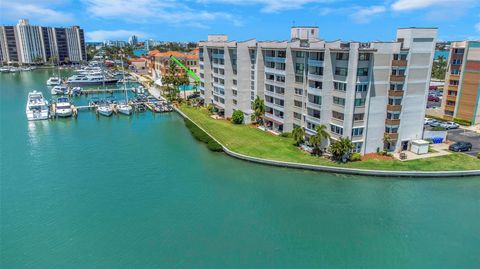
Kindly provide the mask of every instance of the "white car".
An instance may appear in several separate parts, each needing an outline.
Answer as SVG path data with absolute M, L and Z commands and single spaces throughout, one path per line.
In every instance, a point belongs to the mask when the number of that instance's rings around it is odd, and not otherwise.
M 430 122 L 431 124 L 434 120 L 435 119 L 428 118 L 424 118 L 424 125 L 430 125 Z
M 459 128 L 459 125 L 457 123 L 451 122 L 447 122 L 440 124 L 440 126 L 448 130 L 451 129 L 455 129 Z

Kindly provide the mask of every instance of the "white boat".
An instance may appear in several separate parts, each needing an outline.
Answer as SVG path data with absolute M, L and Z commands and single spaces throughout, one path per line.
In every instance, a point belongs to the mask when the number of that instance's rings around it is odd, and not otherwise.
M 27 100 L 26 109 L 27 120 L 41 120 L 48 119 L 49 117 L 49 112 L 48 101 L 45 100 L 42 93 L 41 92 L 33 91 L 34 92 L 29 92 Z
M 60 85 L 61 83 L 61 79 L 58 77 L 51 77 L 47 80 L 46 84 L 49 86 L 53 86 Z
M 132 106 L 126 103 L 120 103 L 117 105 L 117 109 L 119 113 L 126 115 L 131 115 L 133 110 Z
M 64 86 L 54 86 L 51 90 L 51 94 L 54 95 L 64 95 L 68 94 L 68 88 Z
M 81 95 L 82 91 L 82 88 L 80 87 L 74 87 L 71 89 L 71 93 L 73 96 L 77 96 Z
M 72 105 L 68 97 L 62 97 L 58 98 L 56 103 L 55 112 L 56 116 L 61 117 L 68 117 L 72 116 Z
M 108 117 L 112 115 L 113 111 L 112 107 L 108 104 L 102 104 L 97 107 L 97 112 L 101 115 L 106 116 Z
M 99 75 L 95 74 L 96 75 L 84 74 L 80 74 L 78 75 L 74 75 L 68 78 L 67 83 L 70 85 L 80 86 L 83 85 L 90 85 L 109 84 L 115 83 L 119 80 L 117 79 L 112 77 L 108 77 L 103 75 Z

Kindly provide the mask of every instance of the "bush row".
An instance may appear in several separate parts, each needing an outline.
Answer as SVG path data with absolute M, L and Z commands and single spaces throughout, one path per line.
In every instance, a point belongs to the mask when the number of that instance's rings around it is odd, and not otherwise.
M 453 121 L 458 124 L 461 125 L 468 126 L 472 125 L 472 122 L 469 120 L 458 118 L 454 118 Z
M 207 144 L 207 148 L 212 151 L 216 152 L 220 152 L 224 150 L 223 149 L 221 145 L 219 144 L 214 140 L 207 134 L 187 118 L 183 118 L 186 126 L 190 131 L 194 137 L 198 140 Z

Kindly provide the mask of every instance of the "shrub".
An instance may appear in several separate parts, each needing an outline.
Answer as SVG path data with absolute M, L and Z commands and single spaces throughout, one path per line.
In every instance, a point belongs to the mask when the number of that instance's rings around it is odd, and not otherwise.
M 288 132 L 283 132 L 279 135 L 282 137 L 288 138 L 292 137 L 292 133 Z
M 478 153 L 477 154 L 477 158 L 480 159 L 480 152 Z
M 458 118 L 454 118 L 453 121 L 458 124 L 461 125 L 468 126 L 472 125 L 472 122 L 469 120 Z
M 215 106 L 213 104 L 209 104 L 208 106 L 207 104 L 207 110 L 210 112 L 208 113 L 213 113 L 215 110 Z
M 361 159 L 361 154 L 357 152 L 354 152 L 350 157 L 350 161 L 360 161 Z
M 445 128 L 440 126 L 435 126 L 437 127 L 434 127 L 430 130 L 433 131 L 445 131 L 446 129 Z
M 186 126 L 190 131 L 194 137 L 198 140 L 207 144 L 207 148 L 212 151 L 219 152 L 223 151 L 223 147 L 214 140 L 207 134 L 192 122 L 189 120 L 185 118 L 184 121 Z
M 232 115 L 231 122 L 234 124 L 242 124 L 244 120 L 244 113 L 240 110 L 234 110 L 233 114 Z

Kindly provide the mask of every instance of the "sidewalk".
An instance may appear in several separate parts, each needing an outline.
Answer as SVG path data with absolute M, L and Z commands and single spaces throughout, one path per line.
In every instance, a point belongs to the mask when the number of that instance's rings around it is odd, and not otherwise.
M 430 147 L 435 152 L 431 152 L 424 154 L 419 155 L 414 153 L 410 151 L 403 151 L 403 153 L 405 153 L 407 158 L 403 160 L 400 159 L 400 153 L 394 153 L 393 156 L 395 159 L 403 161 L 415 160 L 420 159 L 434 157 L 442 156 L 451 154 L 452 153 L 448 151 L 448 144 L 443 143 L 441 144 L 431 144 Z

